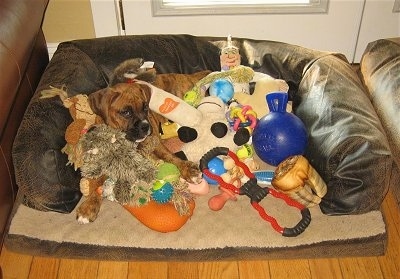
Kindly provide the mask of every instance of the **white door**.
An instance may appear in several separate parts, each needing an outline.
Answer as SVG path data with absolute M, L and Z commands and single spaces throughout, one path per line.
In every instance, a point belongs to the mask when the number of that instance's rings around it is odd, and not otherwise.
M 281 41 L 315 49 L 344 53 L 350 62 L 359 62 L 362 53 L 367 43 L 378 38 L 395 37 L 400 36 L 399 30 L 400 22 L 399 13 L 392 12 L 395 0 L 330 0 L 327 12 L 319 14 L 258 14 L 236 15 L 152 16 L 152 9 L 151 0 L 91 0 L 95 27 L 97 36 L 141 34 L 187 34 L 209 36 L 219 36 L 226 37 L 229 33 L 234 37 L 240 37 Z M 124 26 L 120 22 L 121 10 L 122 6 Z

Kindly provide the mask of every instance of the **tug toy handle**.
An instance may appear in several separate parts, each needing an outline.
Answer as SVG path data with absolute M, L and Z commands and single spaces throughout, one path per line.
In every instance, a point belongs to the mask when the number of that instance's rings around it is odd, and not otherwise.
M 286 237 L 294 237 L 299 235 L 304 232 L 309 225 L 311 221 L 311 214 L 308 208 L 303 206 L 300 204 L 303 208 L 301 209 L 295 204 L 290 204 L 291 199 L 287 199 L 285 195 L 273 189 L 269 188 L 269 192 L 272 196 L 283 199 L 289 206 L 293 206 L 299 208 L 302 216 L 301 220 L 293 227 L 291 228 L 282 227 L 277 223 L 276 219 L 268 215 L 265 211 L 258 203 L 254 202 L 251 203 L 254 208 L 258 211 L 260 216 L 265 220 L 271 223 L 272 227 Z M 278 197 L 282 195 L 285 197 Z
M 231 190 L 233 193 L 241 195 L 246 195 L 251 199 L 251 204 L 258 212 L 263 219 L 270 223 L 273 228 L 284 236 L 287 237 L 294 237 L 304 232 L 311 222 L 311 215 L 309 209 L 306 207 L 283 193 L 279 192 L 274 189 L 267 187 L 263 188 L 258 185 L 256 177 L 254 175 L 244 163 L 239 160 L 235 153 L 231 152 L 227 147 L 215 147 L 202 156 L 200 163 L 200 170 L 204 173 L 217 181 L 221 187 Z M 298 208 L 301 212 L 302 218 L 294 227 L 290 228 L 281 227 L 276 220 L 276 219 L 268 215 L 263 207 L 259 203 L 268 193 L 277 198 L 284 200 L 287 205 Z M 242 187 L 238 188 L 231 184 L 224 182 L 221 177 L 212 173 L 208 169 L 208 162 L 215 157 L 220 155 L 229 156 L 235 161 L 235 163 L 241 167 L 246 175 L 249 179 Z
M 200 160 L 200 162 L 199 166 L 201 171 L 205 170 L 203 169 L 208 169 L 208 164 L 210 160 L 217 156 L 221 155 L 228 156 L 229 150 L 228 148 L 224 147 L 216 147 L 206 152 Z

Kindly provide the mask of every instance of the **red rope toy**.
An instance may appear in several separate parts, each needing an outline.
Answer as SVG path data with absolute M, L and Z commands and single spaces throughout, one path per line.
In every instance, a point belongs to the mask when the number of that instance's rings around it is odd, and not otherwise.
M 249 196 L 251 204 L 258 212 L 261 217 L 266 221 L 270 223 L 274 230 L 286 237 L 295 237 L 302 233 L 307 228 L 311 221 L 311 215 L 309 209 L 296 201 L 292 199 L 285 194 L 268 187 L 260 187 L 255 176 L 243 162 L 239 160 L 239 159 L 235 153 L 224 147 L 216 147 L 207 152 L 200 160 L 200 168 L 202 172 L 212 179 L 216 180 L 220 186 L 231 191 L 236 194 Z M 301 212 L 302 218 L 293 228 L 288 228 L 280 226 L 276 220 L 276 219 L 266 213 L 265 209 L 258 203 L 265 198 L 269 193 L 274 197 L 284 200 L 287 205 L 298 208 Z M 220 155 L 229 156 L 235 161 L 235 164 L 242 168 L 245 174 L 250 179 L 239 188 L 231 184 L 226 182 L 219 176 L 211 172 L 208 168 L 208 162 L 213 158 Z

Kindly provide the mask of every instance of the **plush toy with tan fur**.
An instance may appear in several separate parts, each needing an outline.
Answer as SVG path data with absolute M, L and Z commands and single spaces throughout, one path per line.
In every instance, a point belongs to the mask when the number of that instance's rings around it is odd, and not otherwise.
M 103 123 L 92 128 L 80 139 L 79 144 L 83 156 L 82 160 L 83 164 L 80 168 L 83 179 L 102 182 L 96 193 L 89 193 L 89 196 L 76 211 L 81 210 L 83 204 L 97 198 L 105 198 L 112 201 L 117 202 L 130 212 L 143 224 L 156 231 L 165 232 L 179 229 L 189 218 L 193 213 L 194 199 L 188 188 L 187 182 L 181 179 L 179 171 L 174 165 L 159 161 L 154 161 L 151 157 L 140 153 L 137 149 L 138 143 L 127 140 L 124 132 L 111 128 Z M 174 217 L 175 226 L 165 227 L 161 217 L 166 213 L 161 210 L 172 207 L 176 212 L 170 212 Z M 158 203 L 159 212 L 153 212 L 154 203 Z M 146 218 L 142 218 L 142 214 L 146 214 Z M 169 185 L 163 185 L 164 180 Z
M 233 97 L 239 104 L 244 105 L 250 105 L 257 115 L 259 119 L 269 113 L 269 110 L 266 99 L 266 94 L 274 92 L 288 92 L 289 87 L 285 80 L 279 79 L 275 79 L 269 76 L 265 76 L 256 81 L 254 92 L 251 95 L 246 93 L 240 92 L 235 92 Z M 288 103 L 287 111 L 291 113 L 291 107 Z
M 58 96 L 61 100 L 64 106 L 68 109 L 73 120 L 66 129 L 65 136 L 66 144 L 62 150 L 62 151 L 68 155 L 69 164 L 73 165 L 76 171 L 82 164 L 80 151 L 77 145 L 83 134 L 92 126 L 103 122 L 101 118 L 92 111 L 88 100 L 88 96 L 84 94 L 80 94 L 70 97 L 69 98 L 65 88 L 60 88 L 50 87 L 50 89 L 41 91 L 41 98 L 49 98 Z

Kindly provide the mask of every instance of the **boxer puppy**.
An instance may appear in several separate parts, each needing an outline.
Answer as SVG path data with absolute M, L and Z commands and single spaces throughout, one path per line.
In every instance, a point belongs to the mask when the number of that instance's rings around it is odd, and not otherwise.
M 155 79 L 152 85 L 170 93 L 182 99 L 186 93 L 194 87 L 196 83 L 206 76 L 212 72 L 208 70 L 198 72 L 191 74 L 178 74 L 174 73 L 166 74 L 157 74 Z
M 110 87 L 100 90 L 89 95 L 89 102 L 93 112 L 101 117 L 105 123 L 115 129 L 118 129 L 125 132 L 127 140 L 138 142 L 138 151 L 146 155 L 152 155 L 156 158 L 175 164 L 179 169 L 183 178 L 189 181 L 193 181 L 193 178 L 199 176 L 200 172 L 198 166 L 192 162 L 181 160 L 169 151 L 162 143 L 160 138 L 158 129 L 159 125 L 155 113 L 149 109 L 149 103 L 151 95 L 151 88 L 145 84 L 139 83 L 120 83 Z
M 140 80 L 145 81 L 178 97 L 183 99 L 185 93 L 193 88 L 197 82 L 212 72 L 209 70 L 205 70 L 190 74 L 169 73 L 167 74 L 157 74 L 155 68 L 144 68 L 143 66 L 145 62 L 142 58 L 134 58 L 123 61 L 116 67 L 110 79 L 109 85 L 112 86 L 118 83 L 125 83 L 134 80 Z
M 147 68 L 142 58 L 134 58 L 123 61 L 115 68 L 109 82 L 109 87 L 90 94 L 89 99 L 90 105 L 94 113 L 100 116 L 106 124 L 114 128 L 124 131 L 128 140 L 139 142 L 138 150 L 142 155 L 151 156 L 175 164 L 179 169 L 183 178 L 191 182 L 199 182 L 201 178 L 201 173 L 197 165 L 192 162 L 181 160 L 173 154 L 162 144 L 159 132 L 159 128 L 166 120 L 164 117 L 149 110 L 149 102 L 151 94 L 151 90 L 148 86 L 139 83 L 135 83 L 135 79 L 147 82 L 170 93 L 182 98 L 187 91 L 191 90 L 198 81 L 212 72 L 207 70 L 191 74 L 157 74 L 155 68 Z M 84 189 L 89 193 L 85 200 L 77 210 L 77 218 L 79 223 L 87 223 L 96 219 L 102 202 L 102 198 L 96 191 L 96 189 Z
M 149 109 L 149 103 L 151 95 L 151 89 L 148 85 L 141 83 L 118 83 L 116 85 L 102 89 L 89 95 L 89 103 L 93 112 L 101 117 L 105 123 L 111 127 L 125 132 L 128 140 L 139 143 L 137 148 L 139 153 L 145 156 L 150 156 L 157 160 L 158 159 L 171 163 L 177 166 L 180 171 L 182 178 L 190 182 L 198 183 L 201 179 L 201 173 L 197 165 L 193 162 L 180 159 L 170 152 L 162 143 L 159 132 L 159 122 L 155 113 Z M 89 189 L 89 194 L 85 202 L 81 204 L 77 211 L 77 218 L 79 223 L 87 223 L 96 219 L 102 202 L 102 197 L 96 191 L 96 189 Z

